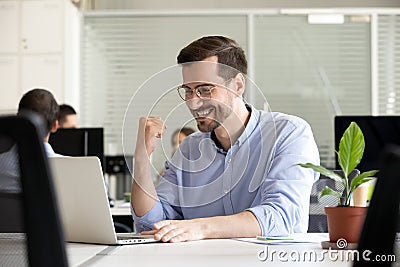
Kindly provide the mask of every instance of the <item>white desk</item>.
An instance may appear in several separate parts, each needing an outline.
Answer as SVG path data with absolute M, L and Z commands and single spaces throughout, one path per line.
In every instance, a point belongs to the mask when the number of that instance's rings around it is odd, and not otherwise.
M 130 203 L 131 202 L 127 202 L 119 200 L 115 202 L 115 206 L 111 208 L 110 208 L 112 216 L 131 216 Z
M 296 262 L 289 260 L 286 262 L 280 261 L 276 254 L 272 262 L 268 258 L 264 263 L 258 259 L 259 251 L 265 249 L 265 245 L 244 242 L 233 240 L 220 240 L 206 240 L 172 244 L 170 243 L 158 243 L 134 245 L 118 246 L 111 247 L 68 243 L 68 255 L 71 266 L 97 266 L 101 267 L 118 266 L 144 266 L 148 267 L 155 266 L 172 266 L 177 267 L 200 266 L 204 267 L 215 266 L 225 266 L 229 267 L 236 266 L 279 266 L 283 265 L 310 266 L 351 266 L 353 262 L 345 261 L 332 261 L 327 256 L 323 262 Z M 276 251 L 285 251 L 289 253 L 295 252 L 302 253 L 305 251 L 316 251 L 316 254 L 321 255 L 323 251 L 318 243 L 314 243 L 310 244 L 282 245 L 272 245 L 268 246 L 269 252 Z M 320 240 L 326 240 L 327 235 L 322 235 Z
M 84 263 L 90 261 L 91 258 L 96 257 L 96 255 L 101 254 L 102 251 L 106 250 L 109 247 L 105 245 L 92 245 L 86 244 L 72 243 L 68 243 L 67 246 L 67 250 L 69 265 L 72 266 L 79 266 Z

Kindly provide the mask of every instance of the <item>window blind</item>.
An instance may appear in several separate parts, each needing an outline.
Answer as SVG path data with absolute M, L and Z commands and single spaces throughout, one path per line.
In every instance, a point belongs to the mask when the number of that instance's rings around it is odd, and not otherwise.
M 278 111 L 300 116 L 310 123 L 320 152 L 321 164 L 331 168 L 335 167 L 333 119 L 335 115 L 346 114 L 371 114 L 370 47 L 370 23 L 351 22 L 349 16 L 345 16 L 345 23 L 337 25 L 308 24 L 306 15 L 278 16 L 268 16 L 258 15 L 254 19 L 255 29 L 255 79 L 257 84 L 263 91 L 273 111 Z
M 379 115 L 400 115 L 400 15 L 378 15 L 378 75 Z

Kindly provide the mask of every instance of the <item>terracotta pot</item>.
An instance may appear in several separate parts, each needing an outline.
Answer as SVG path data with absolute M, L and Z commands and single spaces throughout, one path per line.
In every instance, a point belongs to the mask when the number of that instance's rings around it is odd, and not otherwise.
M 330 242 L 337 242 L 338 239 L 343 238 L 349 243 L 358 243 L 359 238 L 364 222 L 368 207 L 341 206 L 335 207 L 325 207 L 325 212 L 327 216 L 328 228 Z

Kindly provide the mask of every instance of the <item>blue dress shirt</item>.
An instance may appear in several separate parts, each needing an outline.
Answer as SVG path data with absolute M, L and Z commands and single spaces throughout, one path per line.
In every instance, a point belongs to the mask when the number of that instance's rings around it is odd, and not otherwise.
M 44 147 L 47 157 L 65 157 L 62 155 L 54 152 L 54 151 L 52 147 L 48 142 L 44 142 Z
M 251 113 L 249 121 L 243 133 L 227 152 L 218 147 L 218 141 L 212 133 L 195 133 L 184 139 L 171 161 L 166 163 L 166 170 L 157 189 L 158 200 L 149 212 L 139 218 L 132 210 L 137 232 L 152 229 L 153 224 L 159 221 L 169 219 L 187 219 L 235 214 L 246 210 L 252 212 L 256 218 L 262 230 L 262 235 L 272 236 L 287 235 L 296 232 L 306 232 L 308 225 L 309 202 L 312 184 L 318 179 L 319 174 L 310 169 L 302 168 L 296 164 L 309 162 L 319 165 L 319 153 L 309 124 L 297 117 L 279 113 L 264 112 L 248 106 Z
M 14 146 L 4 153 L 0 153 L 0 192 L 10 192 L 17 193 L 21 192 L 19 159 L 18 156 L 17 146 Z M 64 157 L 62 155 L 55 153 L 50 144 L 46 142 L 43 142 L 45 151 L 48 157 Z

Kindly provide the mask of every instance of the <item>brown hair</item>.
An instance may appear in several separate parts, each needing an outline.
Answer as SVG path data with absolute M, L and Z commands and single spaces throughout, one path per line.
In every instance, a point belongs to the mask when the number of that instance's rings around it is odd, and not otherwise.
M 226 65 L 235 69 L 233 73 L 229 70 L 230 74 L 226 73 L 220 69 L 219 74 L 223 78 L 227 79 L 231 78 L 240 72 L 240 73 L 247 74 L 247 62 L 245 54 L 243 50 L 236 41 L 226 37 L 222 36 L 206 36 L 194 41 L 187 46 L 182 49 L 177 57 L 178 64 L 186 63 L 196 61 L 200 61 L 208 57 L 214 56 L 218 56 L 218 63 Z M 228 74 L 231 77 L 227 77 Z
M 53 95 L 48 91 L 44 89 L 34 89 L 24 94 L 19 103 L 18 112 L 19 113 L 24 110 L 28 110 L 36 112 L 44 118 L 46 125 L 46 129 L 47 133 L 49 133 L 57 119 L 59 111 L 59 106 L 56 101 Z
M 75 110 L 72 106 L 65 104 L 63 104 L 59 106 L 59 111 L 58 120 L 61 126 L 63 124 L 67 121 L 67 116 L 70 115 L 75 115 L 77 114 Z

